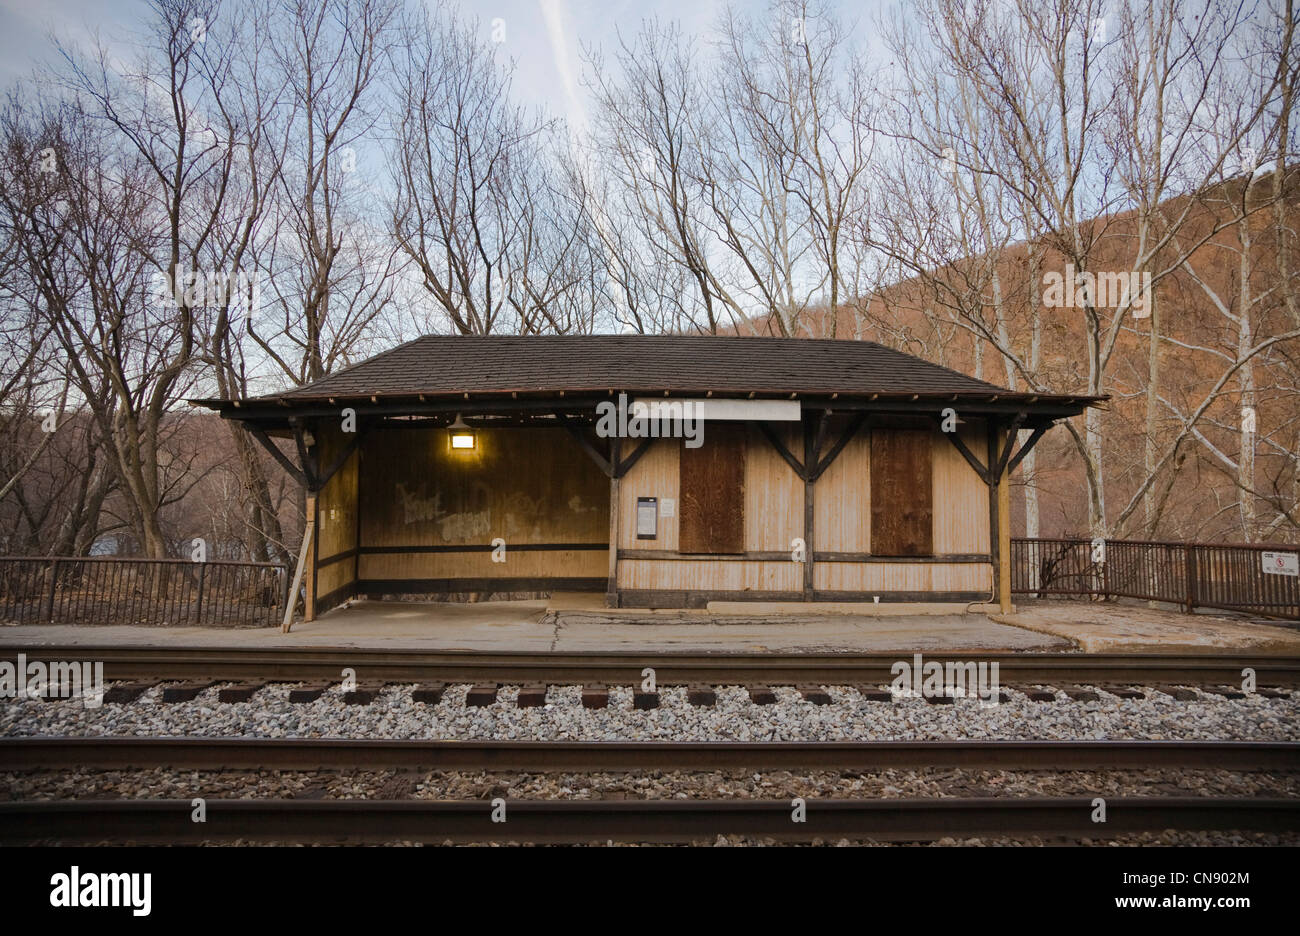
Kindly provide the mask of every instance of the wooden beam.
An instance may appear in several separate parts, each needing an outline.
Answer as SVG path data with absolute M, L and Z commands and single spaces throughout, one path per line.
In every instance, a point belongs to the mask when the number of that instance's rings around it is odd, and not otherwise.
M 291 462 L 288 457 L 284 455 L 261 428 L 254 424 L 245 422 L 244 427 L 281 466 L 300 484 L 306 486 L 306 478 L 302 470 Z
M 571 435 L 605 475 L 612 478 L 614 474 L 614 467 L 590 442 L 580 428 L 569 421 L 564 415 L 556 413 L 555 418 Z
M 815 478 L 811 471 L 805 469 L 804 512 L 804 536 L 805 552 L 803 592 L 805 601 L 811 601 L 814 588 L 814 540 L 815 514 L 814 510 Z M 811 467 L 817 464 L 819 457 L 819 451 L 826 425 L 826 414 L 823 412 L 814 419 L 805 419 L 803 425 L 804 447 L 804 465 Z
M 854 416 L 842 435 L 826 456 L 817 463 L 811 478 L 816 481 L 830 466 L 866 422 L 869 413 L 863 411 Z
M 990 472 L 986 466 L 979 461 L 960 438 L 959 432 L 941 432 L 959 452 L 980 478 L 987 486 L 992 484 Z M 993 450 L 990 450 L 990 464 L 992 464 Z M 991 419 L 988 425 L 992 425 Z
M 356 451 L 361 439 L 361 433 L 356 433 L 351 441 L 340 452 L 329 466 L 318 479 L 319 487 L 323 488 L 343 465 L 351 454 Z
M 999 499 L 997 479 L 991 472 L 984 472 L 989 499 L 990 551 L 993 561 L 991 586 L 996 598 L 996 590 L 1001 582 L 1000 525 Z M 989 466 L 997 463 L 998 441 L 998 426 L 991 418 L 986 425 L 986 449 Z
M 610 533 L 606 602 L 609 607 L 619 607 L 618 583 L 617 578 L 621 507 L 620 502 L 620 476 L 612 469 L 609 474 L 610 480 Z M 610 441 L 610 453 L 608 462 L 612 466 L 617 465 L 620 456 L 621 440 L 614 436 Z
M 758 426 L 768 441 L 800 478 L 805 479 L 805 468 L 789 451 L 781 441 L 770 424 L 766 422 L 758 422 Z
M 1011 595 L 1011 554 L 1010 487 L 1009 481 L 1010 475 L 1007 471 L 1000 479 L 997 491 L 999 525 L 998 548 L 998 588 L 1000 609 L 1003 614 L 1012 612 Z M 1013 428 L 1008 433 L 1008 448 L 1013 444 L 1017 430 Z
M 617 463 L 615 469 L 615 477 L 620 478 L 626 475 L 631 469 L 649 449 L 656 440 L 655 438 L 644 438 L 627 458 Z
M 315 495 L 308 494 L 308 508 L 306 514 L 306 526 L 294 576 L 281 629 L 284 634 L 290 632 L 295 607 L 297 603 L 298 591 L 303 581 L 304 575 L 312 549 L 314 534 Z
M 319 568 L 319 546 L 320 538 L 318 533 L 320 516 L 318 497 L 315 492 L 309 492 L 307 498 L 307 511 L 313 531 L 312 542 L 312 556 L 307 570 L 304 603 L 304 622 L 311 622 L 316 619 L 319 582 L 318 578 Z
M 317 478 L 316 463 L 314 457 L 310 455 L 304 437 L 304 427 L 301 420 L 293 419 L 291 423 L 306 485 L 308 491 L 317 491 L 320 487 Z
M 1051 423 L 1035 427 L 1031 435 L 1020 448 L 1008 465 L 1006 474 L 1010 476 L 1051 426 Z
M 1004 474 L 1008 474 L 1007 468 L 1017 439 L 1020 427 L 1027 417 L 1028 413 L 1020 412 L 1012 421 L 1009 428 L 996 469 L 996 476 L 1001 478 Z

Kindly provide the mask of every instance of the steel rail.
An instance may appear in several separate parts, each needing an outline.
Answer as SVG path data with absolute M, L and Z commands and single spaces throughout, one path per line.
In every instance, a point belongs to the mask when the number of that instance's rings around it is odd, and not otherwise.
M 886 684 L 894 679 L 893 664 L 913 661 L 912 653 L 772 654 L 632 652 L 580 653 L 381 650 L 350 648 L 165 648 L 138 646 L 40 645 L 21 647 L 10 644 L 0 648 L 0 661 L 16 662 L 19 652 L 30 661 L 102 660 L 106 679 L 191 679 L 296 681 L 339 677 L 343 666 L 355 669 L 360 680 L 579 684 L 594 682 L 625 685 L 641 682 L 643 668 L 654 667 L 659 685 L 710 684 Z M 922 654 L 924 661 L 944 664 L 997 663 L 1003 684 L 1027 683 L 1214 684 L 1240 685 L 1244 668 L 1253 669 L 1258 686 L 1300 686 L 1300 657 L 1241 654 L 1167 655 L 1156 654 L 990 653 L 954 651 Z
M 336 843 L 520 841 L 525 842 L 707 842 L 719 835 L 742 835 L 789 840 L 854 838 L 890 841 L 927 841 L 947 837 L 1054 837 L 1102 839 L 1135 832 L 1176 830 L 1265 831 L 1285 834 L 1300 831 L 1300 799 L 1192 797 L 1116 797 L 1107 799 L 1105 822 L 1093 822 L 1096 807 L 1092 798 L 1001 797 L 997 798 L 806 800 L 801 822 L 790 800 L 656 800 L 622 801 L 556 800 L 469 801 L 407 800 L 206 800 L 206 821 L 194 822 L 192 800 L 71 800 L 0 803 L 0 844 L 129 842 L 177 844 L 241 840 L 256 841 Z
M 383 769 L 499 770 L 544 772 L 569 771 L 780 769 L 868 770 L 891 768 L 946 768 L 1044 770 L 1150 769 L 1176 767 L 1288 771 L 1300 770 L 1300 742 L 1234 741 L 1012 741 L 711 742 L 426 741 L 422 740 L 129 737 L 91 738 L 33 737 L 0 739 L 0 772 L 82 768 L 246 770 Z

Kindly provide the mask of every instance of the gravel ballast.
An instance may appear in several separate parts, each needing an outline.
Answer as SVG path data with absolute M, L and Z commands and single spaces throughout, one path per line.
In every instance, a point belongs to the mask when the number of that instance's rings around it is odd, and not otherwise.
M 743 686 L 717 687 L 715 706 L 691 706 L 684 687 L 660 688 L 658 709 L 634 710 L 631 687 L 610 687 L 608 708 L 583 709 L 580 686 L 551 686 L 542 707 L 518 708 L 518 686 L 503 686 L 492 705 L 466 707 L 467 684 L 449 686 L 438 704 L 411 702 L 411 685 L 389 685 L 368 705 L 346 705 L 337 685 L 311 703 L 290 703 L 290 683 L 267 686 L 243 704 L 217 702 L 218 684 L 189 702 L 161 703 L 161 687 L 153 687 L 131 703 L 86 708 L 79 700 L 5 700 L 0 705 L 0 736 L 180 736 L 502 740 L 641 741 L 837 741 L 981 739 L 1030 740 L 1294 740 L 1300 736 L 1300 692 L 1280 700 L 1254 696 L 1233 700 L 1197 692 L 1196 700 L 1184 701 L 1147 689 L 1145 699 L 1120 699 L 1095 686 L 1099 701 L 1033 702 L 1016 688 L 1005 689 L 1010 701 L 995 705 L 962 698 L 951 704 L 933 704 L 919 698 L 896 698 L 891 702 L 867 701 L 856 687 L 828 687 L 831 704 L 813 705 L 791 687 L 775 687 L 776 704 L 754 705 Z
M 531 799 L 612 800 L 721 799 L 755 800 L 992 797 L 1259 796 L 1300 797 L 1300 774 L 1194 769 L 1079 771 L 1020 771 L 944 769 L 886 769 L 871 771 L 664 771 L 532 773 L 464 771 L 321 770 L 305 771 L 200 771 L 157 768 L 145 770 L 40 770 L 0 774 L 0 795 L 12 800 L 93 799 L 188 799 L 195 797 L 230 799 L 421 799 L 452 800 Z

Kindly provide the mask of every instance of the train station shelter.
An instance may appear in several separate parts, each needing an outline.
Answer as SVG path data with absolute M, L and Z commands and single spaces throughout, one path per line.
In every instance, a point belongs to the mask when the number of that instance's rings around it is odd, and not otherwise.
M 1009 476 L 1054 422 L 1080 414 L 1105 398 L 1011 391 L 867 341 L 676 336 L 421 337 L 300 388 L 245 400 L 192 400 L 240 423 L 307 489 L 308 524 L 297 574 L 306 585 L 306 619 L 353 597 L 600 591 L 610 607 L 701 608 L 710 601 L 997 602 L 1010 609 Z M 292 440 L 288 455 L 273 439 Z

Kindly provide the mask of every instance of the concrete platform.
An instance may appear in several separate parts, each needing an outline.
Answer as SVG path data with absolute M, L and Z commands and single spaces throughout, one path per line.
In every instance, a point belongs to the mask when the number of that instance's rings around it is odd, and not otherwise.
M 852 613 L 851 609 L 804 606 L 799 614 L 774 614 L 762 606 L 731 602 L 714 610 L 668 610 L 606 609 L 594 603 L 538 600 L 470 603 L 361 601 L 329 612 L 313 623 L 296 623 L 288 636 L 275 628 L 241 629 L 174 627 L 41 625 L 0 627 L 0 645 L 26 647 L 44 644 L 351 648 L 563 652 L 636 651 L 653 652 L 850 652 L 1043 651 L 1212 653 L 1227 650 L 1300 657 L 1300 629 L 1211 615 L 1192 615 L 1137 606 L 1071 601 L 1031 601 L 1011 615 L 966 613 L 939 606 L 914 614 Z
M 1121 652 L 1216 653 L 1228 648 L 1250 653 L 1300 656 L 1300 630 L 1285 625 L 1244 620 L 1226 615 L 1180 612 L 1119 603 L 1056 600 L 1023 602 L 1015 614 L 989 616 L 994 621 L 1068 639 L 1086 652 Z
M 598 609 L 548 611 L 548 600 L 473 603 L 361 602 L 329 612 L 313 623 L 296 623 L 288 636 L 275 629 L 40 625 L 0 628 L 0 645 L 27 646 L 42 644 L 122 644 L 172 646 L 355 647 L 501 651 L 677 651 L 758 652 L 767 651 L 857 652 L 985 650 L 1058 651 L 1072 648 L 1068 639 L 991 621 L 983 614 L 932 614 L 920 616 L 791 615 L 715 614 L 705 611 L 646 611 Z

